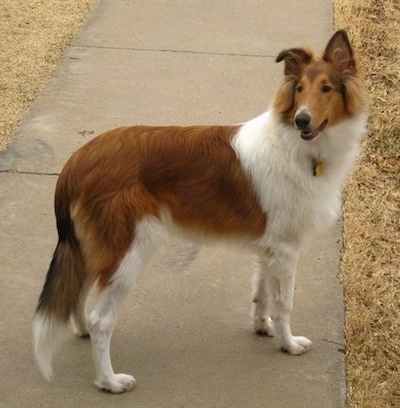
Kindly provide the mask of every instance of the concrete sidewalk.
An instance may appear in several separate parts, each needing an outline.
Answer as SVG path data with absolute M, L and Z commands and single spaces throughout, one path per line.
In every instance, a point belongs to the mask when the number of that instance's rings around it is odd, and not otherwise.
M 0 372 L 0 407 L 59 407 L 226 408 L 339 408 L 344 406 L 343 302 L 341 289 L 336 277 L 339 258 L 341 228 L 340 223 L 327 234 L 316 239 L 302 257 L 298 275 L 292 320 L 294 333 L 313 339 L 313 350 L 298 358 L 278 352 L 272 339 L 254 336 L 251 326 L 251 255 L 220 249 L 205 249 L 186 244 L 171 243 L 159 253 L 120 312 L 112 344 L 113 363 L 116 370 L 133 374 L 139 383 L 133 392 L 118 396 L 103 393 L 95 388 L 89 341 L 76 338 L 72 333 L 55 359 L 55 377 L 51 383 L 44 382 L 34 364 L 31 343 L 32 317 L 56 241 L 53 196 L 57 175 L 70 154 L 91 138 L 107 129 L 126 124 L 208 124 L 237 123 L 250 119 L 266 109 L 283 71 L 283 65 L 275 64 L 274 59 L 281 49 L 307 43 L 321 51 L 332 33 L 331 1 L 232 0 L 210 1 L 149 0 L 145 2 L 123 0 L 102 0 L 63 57 L 58 70 L 43 95 L 37 99 L 19 127 L 13 143 L 0 156 L 0 256 L 1 262 L 0 285 L 0 346 L 2 358 Z

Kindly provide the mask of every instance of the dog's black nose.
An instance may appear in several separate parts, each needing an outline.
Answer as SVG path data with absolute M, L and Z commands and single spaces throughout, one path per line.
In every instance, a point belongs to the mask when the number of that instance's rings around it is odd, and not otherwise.
M 303 130 L 308 128 L 311 122 L 311 118 L 309 114 L 305 112 L 302 112 L 295 116 L 295 123 L 298 129 Z

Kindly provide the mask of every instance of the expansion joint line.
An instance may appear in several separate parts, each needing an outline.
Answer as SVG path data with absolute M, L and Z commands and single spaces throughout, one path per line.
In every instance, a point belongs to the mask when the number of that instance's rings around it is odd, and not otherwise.
M 119 50 L 124 50 L 142 52 L 153 52 L 174 53 L 191 54 L 206 55 L 227 56 L 236 57 L 234 56 L 241 57 L 270 58 L 275 58 L 275 56 L 268 55 L 262 54 L 240 53 L 218 52 L 210 52 L 204 51 L 186 50 L 168 49 L 146 48 L 124 47 L 103 46 L 81 45 L 74 45 L 70 48 L 102 49 Z
M 43 172 L 25 171 L 21 171 L 17 169 L 3 169 L 5 170 L 0 170 L 0 174 L 16 174 L 27 175 L 46 176 L 59 176 L 60 173 L 53 172 L 55 173 L 47 172 Z

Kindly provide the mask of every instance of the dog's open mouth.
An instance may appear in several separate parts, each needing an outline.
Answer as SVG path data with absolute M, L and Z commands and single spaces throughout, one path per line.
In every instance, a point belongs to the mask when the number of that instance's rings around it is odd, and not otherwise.
M 328 122 L 328 121 L 326 118 L 317 129 L 305 129 L 301 131 L 301 138 L 305 140 L 311 140 L 317 137 L 321 131 L 325 128 Z

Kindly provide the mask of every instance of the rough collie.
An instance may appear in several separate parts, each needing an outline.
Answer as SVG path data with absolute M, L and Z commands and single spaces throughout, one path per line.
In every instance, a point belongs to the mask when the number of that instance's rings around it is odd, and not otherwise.
M 310 232 L 335 221 L 340 214 L 341 192 L 344 179 L 359 151 L 359 143 L 366 124 L 365 101 L 352 48 L 345 31 L 338 31 L 331 38 L 321 58 L 315 58 L 310 50 L 303 48 L 284 49 L 276 58 L 277 62 L 284 61 L 284 78 L 267 112 L 243 124 L 228 126 L 159 127 L 141 126 L 118 128 L 97 137 L 78 150 L 68 161 L 59 177 L 55 195 L 55 208 L 59 238 L 38 303 L 34 324 L 34 347 L 36 359 L 45 378 L 52 376 L 51 359 L 61 344 L 70 319 L 77 335 L 90 335 L 98 387 L 115 394 L 133 389 L 136 380 L 131 375 L 114 373 L 110 357 L 110 343 L 118 308 L 154 251 L 169 233 L 179 233 L 204 240 L 214 239 L 233 240 L 252 248 L 258 257 L 253 316 L 254 329 L 257 334 L 274 336 L 280 349 L 297 356 L 310 349 L 311 341 L 305 337 L 292 335 L 289 318 L 292 307 L 295 274 L 299 252 L 303 242 Z M 95 282 L 99 289 L 98 299 L 92 312 L 86 317 L 85 302 L 89 290 Z

